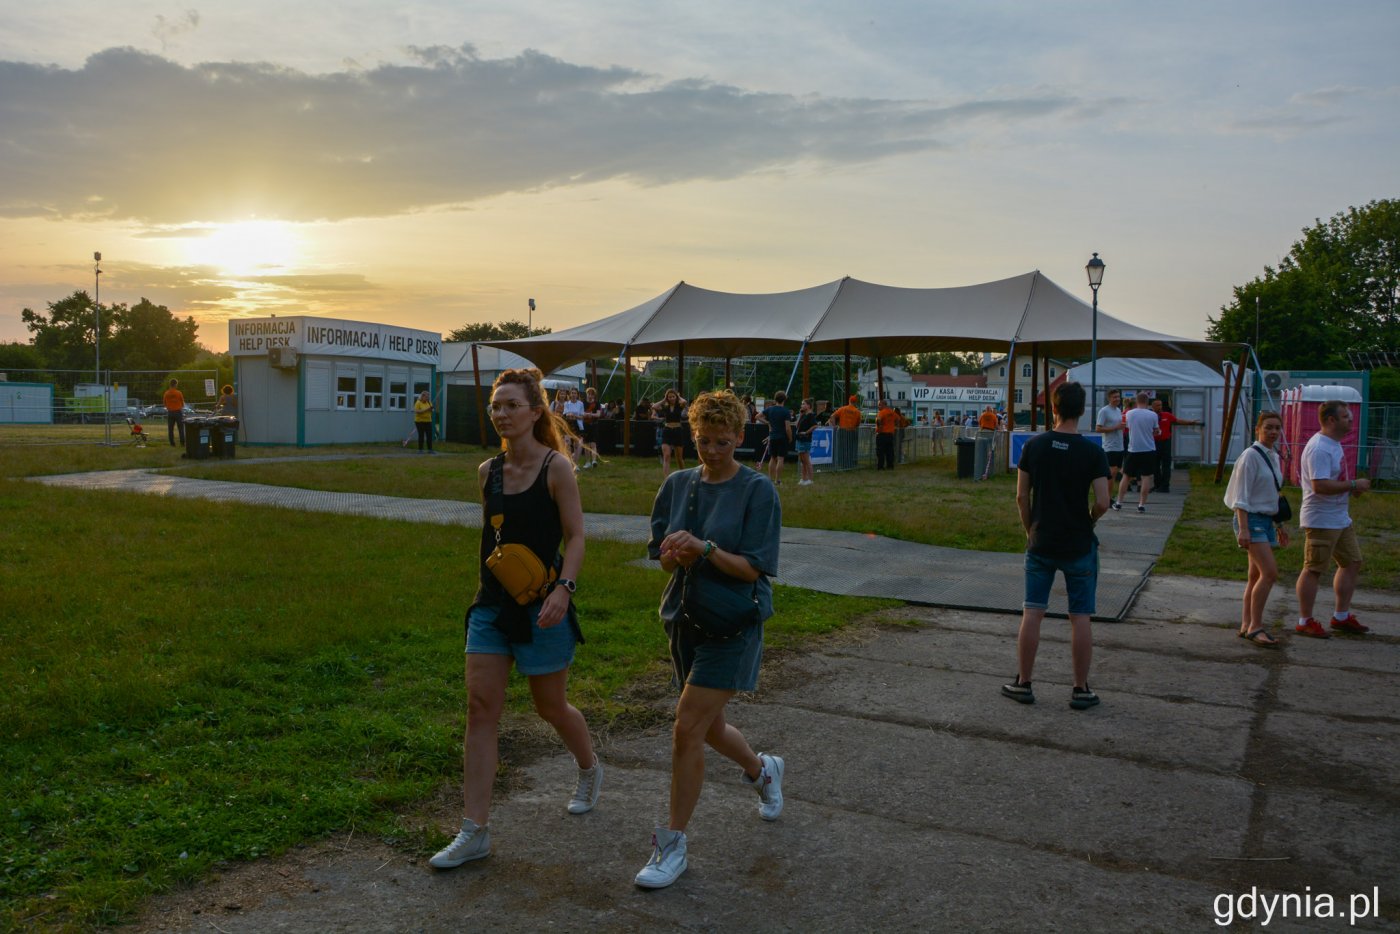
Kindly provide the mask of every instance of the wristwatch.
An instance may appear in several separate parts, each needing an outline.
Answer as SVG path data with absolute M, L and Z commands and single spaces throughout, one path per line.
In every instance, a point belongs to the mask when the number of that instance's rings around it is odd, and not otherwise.
M 571 596 L 576 593 L 577 585 L 574 580 L 560 577 L 555 582 L 555 586 L 560 586 L 567 590 Z

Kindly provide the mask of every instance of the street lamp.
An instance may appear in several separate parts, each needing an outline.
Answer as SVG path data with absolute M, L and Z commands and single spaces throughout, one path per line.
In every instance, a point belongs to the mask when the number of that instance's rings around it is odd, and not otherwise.
M 532 298 L 528 298 L 528 305 L 529 315 L 527 319 L 527 336 L 532 336 L 533 332 L 532 323 L 533 312 L 536 307 L 536 301 Z
M 100 276 L 103 272 L 100 268 L 101 252 L 93 252 L 94 264 L 94 308 L 96 317 L 95 326 L 96 357 L 95 368 L 96 382 L 101 386 L 100 363 Z
M 1091 411 L 1097 406 L 1097 293 L 1103 278 L 1105 265 L 1096 251 L 1085 267 L 1093 296 L 1091 355 Z

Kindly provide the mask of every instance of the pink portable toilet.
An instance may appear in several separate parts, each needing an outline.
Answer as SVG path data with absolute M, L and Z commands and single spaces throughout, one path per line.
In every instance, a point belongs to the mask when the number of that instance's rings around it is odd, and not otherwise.
M 1345 461 L 1345 477 L 1355 478 L 1358 465 L 1362 400 L 1359 392 L 1352 387 L 1332 385 L 1307 385 L 1284 390 L 1282 396 L 1283 441 L 1279 443 L 1279 451 L 1288 483 L 1297 486 L 1300 481 L 1300 461 L 1302 452 L 1309 439 L 1319 431 L 1318 406 L 1325 401 L 1338 400 L 1347 403 L 1351 410 L 1353 419 L 1351 431 L 1342 441 Z

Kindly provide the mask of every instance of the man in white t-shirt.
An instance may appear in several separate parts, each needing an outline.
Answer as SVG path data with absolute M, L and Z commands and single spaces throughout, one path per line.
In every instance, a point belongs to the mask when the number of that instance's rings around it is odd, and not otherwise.
M 1300 485 L 1304 493 L 1298 521 L 1305 533 L 1304 565 L 1296 584 L 1300 620 L 1294 629 L 1299 635 L 1327 639 L 1331 635 L 1312 615 L 1320 578 L 1333 561 L 1337 566 L 1333 581 L 1335 609 L 1330 625 L 1332 631 L 1359 635 L 1370 631 L 1349 610 L 1362 562 L 1362 556 L 1349 512 L 1349 497 L 1369 491 L 1371 483 L 1366 479 L 1346 478 L 1349 471 L 1341 442 L 1351 431 L 1353 418 L 1349 405 L 1330 399 L 1319 406 L 1319 430 L 1305 446 L 1300 462 Z
M 570 389 L 568 399 L 563 403 L 562 412 L 563 416 L 570 426 L 581 439 L 584 429 L 584 422 L 585 406 L 577 389 Z M 573 459 L 577 462 L 582 451 L 582 446 L 575 437 L 568 440 Z
M 1119 484 L 1118 496 L 1112 505 L 1113 510 L 1121 510 L 1121 503 L 1128 491 L 1130 480 L 1139 480 L 1138 513 L 1145 513 L 1147 497 L 1151 490 L 1153 477 L 1156 469 L 1156 438 L 1159 432 L 1159 421 L 1156 414 L 1149 407 L 1150 398 L 1147 392 L 1139 391 L 1135 397 L 1135 407 L 1126 413 L 1124 421 L 1128 436 L 1128 450 L 1124 459 L 1123 474 Z
M 1108 392 L 1106 405 L 1097 412 L 1095 429 L 1102 437 L 1102 447 L 1106 454 L 1111 473 L 1110 480 L 1110 489 L 1114 489 L 1121 480 L 1124 454 L 1123 415 L 1121 408 L 1121 392 L 1115 389 Z

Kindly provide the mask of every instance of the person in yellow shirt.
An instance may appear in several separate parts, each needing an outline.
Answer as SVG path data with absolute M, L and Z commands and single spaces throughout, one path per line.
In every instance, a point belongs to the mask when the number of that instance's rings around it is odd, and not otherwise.
M 163 395 L 163 403 L 166 410 L 168 437 L 171 447 L 176 445 L 176 434 L 178 428 L 179 444 L 182 447 L 185 443 L 185 431 L 183 421 L 183 410 L 185 406 L 185 401 L 182 393 L 178 388 L 178 379 L 172 378 L 169 382 L 169 386 Z
M 417 433 L 419 453 L 423 452 L 425 441 L 428 453 L 433 454 L 433 423 L 434 406 L 431 401 L 428 391 L 424 390 L 414 404 L 414 422 Z

